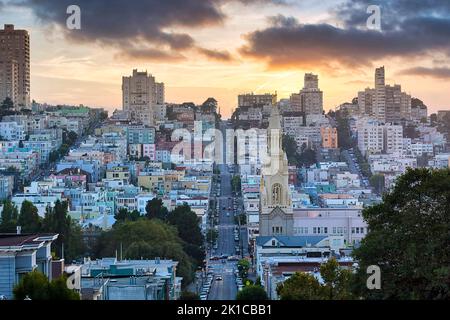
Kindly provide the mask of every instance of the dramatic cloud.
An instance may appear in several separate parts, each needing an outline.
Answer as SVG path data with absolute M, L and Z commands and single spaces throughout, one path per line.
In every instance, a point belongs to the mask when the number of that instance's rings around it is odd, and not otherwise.
M 264 29 L 255 31 L 246 35 L 247 43 L 239 50 L 243 56 L 265 61 L 270 68 L 280 68 L 297 67 L 302 68 L 320 65 L 323 67 L 331 69 L 341 65 L 349 67 L 371 66 L 373 62 L 387 58 L 404 57 L 418 57 L 439 52 L 449 57 L 450 53 L 450 1 L 424 0 L 407 0 L 378 1 L 382 8 L 382 31 L 367 30 L 366 23 L 369 14 L 366 13 L 367 6 L 373 2 L 368 0 L 349 0 L 334 11 L 337 19 L 344 22 L 344 27 L 336 27 L 330 24 L 301 24 L 293 17 L 278 16 L 269 18 L 269 26 Z
M 227 51 L 210 50 L 208 49 L 200 48 L 199 47 L 198 52 L 205 56 L 209 59 L 219 61 L 228 62 L 233 61 L 233 58 L 229 52 Z
M 197 28 L 223 24 L 226 18 L 221 9 L 224 4 L 231 2 L 240 2 L 246 4 L 250 4 L 262 2 L 273 2 L 268 0 L 130 0 L 79 0 L 75 1 L 69 0 L 19 0 L 14 5 L 30 7 L 41 23 L 61 26 L 69 40 L 89 43 L 96 42 L 117 47 L 123 55 L 131 57 L 133 53 L 138 54 L 140 58 L 157 59 L 181 57 L 179 51 L 198 47 L 195 41 L 189 34 L 170 31 L 174 28 L 182 29 L 182 27 Z M 66 14 L 67 6 L 77 4 L 81 9 L 81 30 L 70 31 L 65 28 L 68 15 Z M 142 48 L 137 47 L 142 43 Z M 224 55 L 221 60 L 226 60 Z M 215 52 L 211 51 L 211 56 Z M 220 57 L 216 52 L 216 57 Z
M 402 75 L 423 76 L 428 77 L 440 79 L 450 79 L 450 68 L 443 67 L 441 68 L 432 68 L 420 67 L 416 67 L 414 68 L 406 69 L 398 73 Z

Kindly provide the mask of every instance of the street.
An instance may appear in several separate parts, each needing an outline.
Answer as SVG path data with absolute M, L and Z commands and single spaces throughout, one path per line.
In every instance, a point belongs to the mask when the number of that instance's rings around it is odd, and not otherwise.
M 238 243 L 234 240 L 234 231 L 235 227 L 233 209 L 233 203 L 231 189 L 231 176 L 227 165 L 220 165 L 219 167 L 221 179 L 221 193 L 218 199 L 219 203 L 219 222 L 218 229 L 219 233 L 217 243 L 218 245 L 217 250 L 214 251 L 214 255 L 219 256 L 223 255 L 230 256 L 235 255 L 236 252 L 235 247 Z M 208 300 L 234 300 L 237 293 L 237 287 L 235 281 L 234 271 L 236 267 L 236 262 L 228 262 L 224 263 L 220 260 L 215 261 L 209 261 L 215 276 L 220 275 L 222 276 L 223 280 L 217 282 L 214 278 L 208 298 Z

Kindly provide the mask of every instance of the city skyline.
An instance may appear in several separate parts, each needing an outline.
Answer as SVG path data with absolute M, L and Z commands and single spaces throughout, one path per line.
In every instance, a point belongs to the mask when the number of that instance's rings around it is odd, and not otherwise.
M 380 0 L 382 32 L 365 29 L 368 1 L 325 1 L 318 4 L 313 1 L 226 1 L 184 2 L 172 1 L 166 5 L 157 1 L 134 1 L 134 6 L 126 8 L 118 3 L 97 3 L 96 7 L 84 1 L 78 1 L 82 19 L 81 30 L 67 30 L 66 25 L 68 1 L 59 1 L 57 5 L 49 1 L 25 1 L 22 6 L 10 1 L 0 1 L 0 18 L 5 23 L 15 24 L 16 29 L 29 30 L 31 41 L 31 97 L 37 101 L 55 104 L 81 104 L 111 109 L 122 109 L 121 78 L 134 69 L 147 71 L 166 85 L 166 101 L 176 103 L 189 101 L 200 103 L 211 97 L 216 98 L 226 118 L 237 105 L 237 95 L 244 93 L 277 93 L 279 98 L 289 98 L 290 94 L 299 92 L 303 85 L 303 74 L 311 72 L 319 76 L 324 96 L 324 110 L 329 110 L 356 97 L 358 92 L 372 85 L 374 68 L 384 65 L 387 71 L 386 83 L 401 84 L 405 92 L 424 101 L 432 112 L 450 108 L 446 92 L 450 91 L 450 77 L 448 45 L 444 39 L 450 29 L 444 24 L 449 22 L 450 5 L 437 1 L 437 7 L 428 8 L 425 0 L 418 4 Z M 436 26 L 442 27 L 428 38 L 422 34 L 433 31 Z M 158 15 L 149 9 L 153 6 L 158 6 Z M 125 23 L 112 25 L 119 18 Z M 398 12 L 402 19 L 392 19 Z M 410 21 L 420 22 L 411 27 Z

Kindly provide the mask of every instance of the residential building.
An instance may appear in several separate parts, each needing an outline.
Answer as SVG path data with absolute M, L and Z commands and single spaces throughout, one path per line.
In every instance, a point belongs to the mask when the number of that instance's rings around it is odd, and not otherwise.
M 138 121 L 143 124 L 150 126 L 154 125 L 154 110 L 155 106 L 164 104 L 164 84 L 156 82 L 154 77 L 146 72 L 138 72 L 135 68 L 131 77 L 123 77 L 122 82 L 123 106 L 123 110 L 129 112 L 132 119 Z
M 17 109 L 31 107 L 30 98 L 30 39 L 28 31 L 24 30 L 16 30 L 13 24 L 5 24 L 4 29 L 0 29 L 0 98 L 2 102 L 7 96 L 12 99 Z
M 272 106 L 276 105 L 277 101 L 277 94 L 272 94 L 268 93 L 262 94 L 255 94 L 251 93 L 249 94 L 242 94 L 238 96 L 238 107 L 252 107 L 260 105 L 268 105 Z
M 53 233 L 45 234 L 34 234 L 24 235 L 20 234 L 20 227 L 17 234 L 0 234 L 0 295 L 4 295 L 8 299 L 13 299 L 13 289 L 27 273 L 37 270 L 43 273 L 52 281 L 52 266 L 51 243 L 57 239 L 58 235 Z
M 338 148 L 338 137 L 337 128 L 329 127 L 321 127 L 320 129 L 322 141 L 322 147 L 325 148 L 335 149 Z

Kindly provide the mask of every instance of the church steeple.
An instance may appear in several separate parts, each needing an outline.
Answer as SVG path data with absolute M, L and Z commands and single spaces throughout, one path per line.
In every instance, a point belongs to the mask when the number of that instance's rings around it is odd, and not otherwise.
M 292 202 L 288 182 L 288 166 L 287 157 L 282 148 L 282 138 L 281 117 L 278 108 L 274 106 L 269 119 L 269 126 L 267 130 L 268 160 L 262 167 L 261 191 L 260 206 L 260 235 L 292 235 L 293 222 L 292 211 Z

